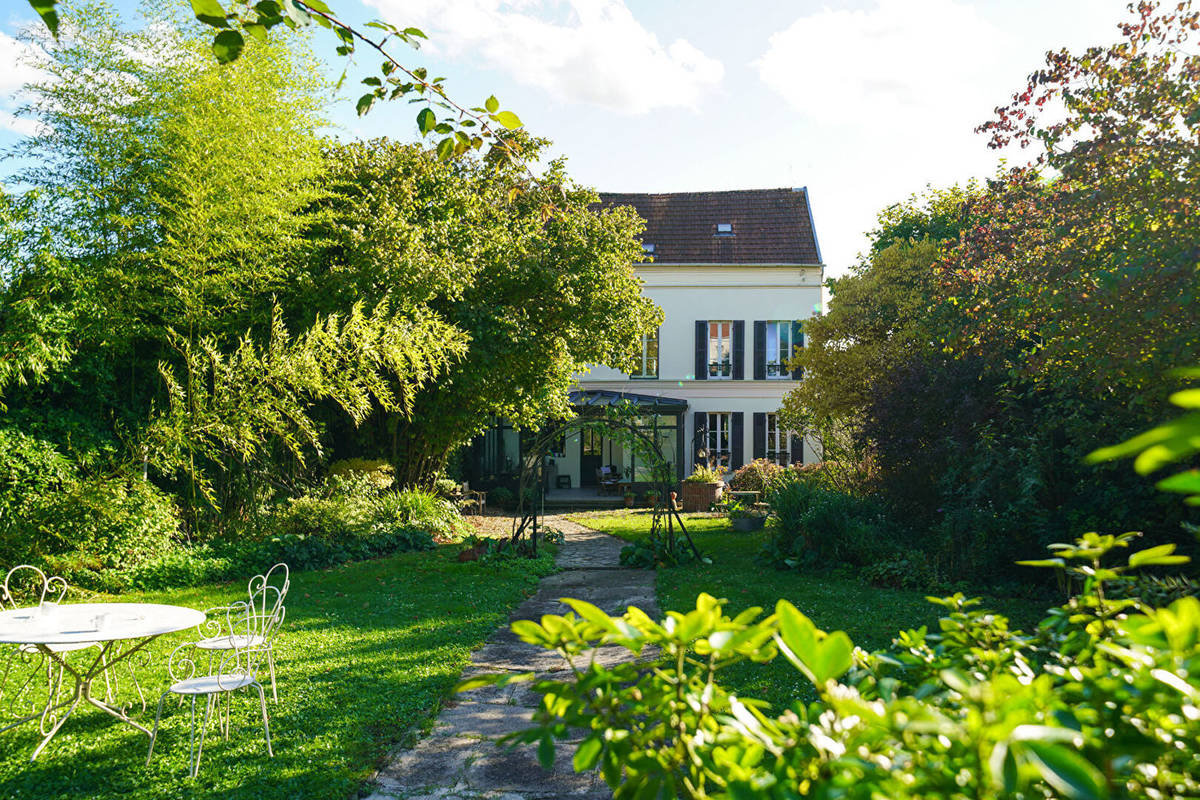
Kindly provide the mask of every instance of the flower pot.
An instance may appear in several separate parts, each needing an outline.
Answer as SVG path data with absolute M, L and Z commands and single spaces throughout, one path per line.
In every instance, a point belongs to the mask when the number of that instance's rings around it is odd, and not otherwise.
M 747 517 L 740 517 L 731 519 L 732 526 L 735 531 L 748 532 L 758 530 L 763 528 L 765 523 L 765 516 L 751 516 Z
M 680 499 L 685 512 L 708 511 L 713 504 L 719 499 L 722 485 L 721 481 L 707 483 L 684 481 L 682 485 L 682 490 Z
M 632 508 L 634 504 L 635 498 L 636 497 L 628 495 L 624 497 L 624 503 L 626 508 Z

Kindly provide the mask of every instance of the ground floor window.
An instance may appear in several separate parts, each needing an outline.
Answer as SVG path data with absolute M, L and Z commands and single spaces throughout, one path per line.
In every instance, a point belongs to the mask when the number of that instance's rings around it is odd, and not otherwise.
M 769 413 L 766 416 L 766 452 L 765 456 L 769 461 L 786 466 L 791 463 L 790 450 L 790 435 L 779 426 L 778 415 Z
M 730 416 L 729 412 L 708 412 L 707 417 L 707 447 L 710 461 L 714 464 L 728 469 L 730 463 L 731 451 Z
M 519 472 L 521 452 L 520 441 L 520 433 L 504 420 L 497 420 L 483 433 L 479 464 L 481 477 L 492 480 L 497 476 L 511 475 Z

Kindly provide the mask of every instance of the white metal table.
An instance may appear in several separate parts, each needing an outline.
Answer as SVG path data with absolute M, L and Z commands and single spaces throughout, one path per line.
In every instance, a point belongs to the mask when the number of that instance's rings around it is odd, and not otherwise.
M 171 605 L 126 603 L 89 603 L 64 605 L 45 610 L 38 607 L 21 608 L 0 612 L 0 644 L 32 645 L 73 677 L 75 686 L 70 698 L 58 704 L 53 697 L 45 710 L 28 718 L 28 722 L 52 714 L 58 717 L 33 753 L 31 760 L 36 759 L 81 702 L 87 702 L 150 736 L 151 732 L 128 716 L 124 711 L 92 695 L 92 684 L 115 666 L 141 650 L 159 636 L 195 627 L 206 620 L 204 612 Z M 51 646 L 74 645 L 83 643 L 99 643 L 99 653 L 80 670 L 65 659 L 66 652 L 58 652 Z

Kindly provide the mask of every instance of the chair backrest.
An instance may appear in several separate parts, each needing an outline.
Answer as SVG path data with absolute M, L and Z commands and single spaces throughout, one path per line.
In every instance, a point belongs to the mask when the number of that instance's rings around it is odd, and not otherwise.
M 249 603 L 254 613 L 264 618 L 279 612 L 282 608 L 290 586 L 290 571 L 286 563 L 277 563 L 262 575 L 257 575 L 250 579 L 248 586 Z
M 238 679 L 248 676 L 256 680 L 259 667 L 270 651 L 273 640 L 286 613 L 279 587 L 268 583 L 260 588 L 255 599 L 267 609 L 265 613 L 260 612 L 260 606 L 253 602 L 239 601 L 228 606 L 208 609 L 208 623 L 219 629 L 224 622 L 222 633 L 228 633 L 230 647 L 224 650 L 219 664 L 210 666 L 218 688 L 224 690 L 239 688 Z M 179 646 L 171 655 L 168 668 L 172 681 L 180 681 L 193 677 L 197 671 L 194 641 Z
M 61 602 L 66 594 L 69 585 L 63 578 L 55 576 L 48 577 L 39 568 L 29 565 L 19 565 L 9 570 L 0 591 L 0 608 L 11 608 L 40 605 L 45 602 Z

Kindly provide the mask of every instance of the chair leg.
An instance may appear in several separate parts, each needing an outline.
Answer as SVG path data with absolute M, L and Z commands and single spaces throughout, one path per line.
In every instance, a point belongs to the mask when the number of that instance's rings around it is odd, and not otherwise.
M 164 692 L 160 697 L 157 709 L 154 727 L 151 736 L 148 754 L 146 764 L 149 765 L 152 755 L 160 722 L 163 705 L 169 692 Z
M 200 740 L 195 755 L 195 760 L 192 766 L 191 776 L 194 780 L 198 775 L 199 769 L 207 727 L 210 723 L 212 710 L 217 697 L 215 694 L 209 694 L 207 698 L 205 714 L 203 724 L 200 730 Z M 193 714 L 195 699 L 193 696 Z
M 269 648 L 267 651 L 267 657 L 271 681 L 271 685 L 273 698 L 273 702 L 278 702 L 278 698 L 276 684 L 276 678 L 275 667 L 273 659 L 273 648 Z
M 256 683 L 253 684 L 260 695 L 260 704 L 268 753 L 270 757 L 273 757 L 273 753 L 270 736 L 267 710 L 264 690 L 260 684 Z

